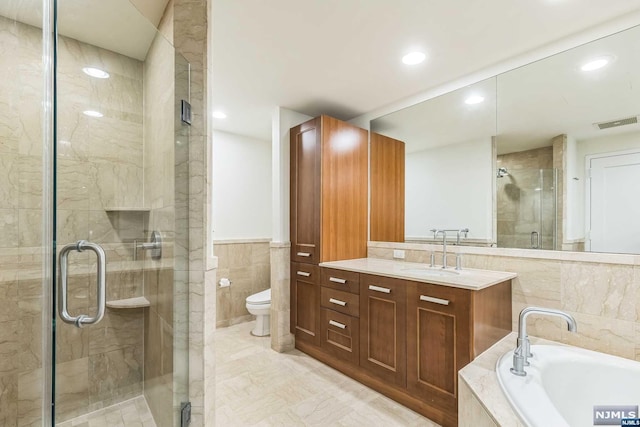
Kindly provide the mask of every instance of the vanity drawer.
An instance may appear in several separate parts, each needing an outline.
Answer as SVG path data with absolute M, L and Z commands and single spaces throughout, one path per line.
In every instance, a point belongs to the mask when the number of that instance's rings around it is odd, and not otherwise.
M 328 287 L 357 294 L 359 293 L 359 273 L 349 271 L 326 268 L 321 268 L 321 285 Z
M 408 296 L 410 304 L 416 304 L 423 308 L 450 314 L 458 313 L 460 309 L 464 310 L 468 309 L 472 292 L 470 290 L 431 284 L 416 282 L 410 282 L 408 288 Z
M 312 264 L 300 263 L 295 263 L 291 262 L 291 279 L 314 283 L 315 284 L 319 284 L 320 275 L 318 266 Z
M 322 321 L 321 330 L 321 346 L 327 353 L 339 358 L 346 360 L 357 365 L 359 360 L 359 319 L 325 308 L 321 308 Z
M 321 306 L 327 308 L 352 316 L 359 317 L 359 296 L 351 293 L 328 288 L 323 286 L 321 289 Z

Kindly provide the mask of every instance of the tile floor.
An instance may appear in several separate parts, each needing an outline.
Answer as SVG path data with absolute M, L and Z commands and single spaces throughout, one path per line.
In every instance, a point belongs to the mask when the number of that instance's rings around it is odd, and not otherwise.
M 156 427 L 156 426 L 146 401 L 142 395 L 137 397 L 123 402 L 58 424 L 57 427 Z
M 374 427 L 409 426 L 440 427 L 431 421 L 308 356 L 296 350 L 281 354 L 270 349 L 270 337 L 255 337 L 249 334 L 255 322 L 248 322 L 220 329 L 216 333 L 216 427 L 270 426 L 361 426 L 368 425 Z M 140 397 L 61 423 L 58 427 L 156 427 L 145 400 Z
M 249 332 L 253 326 L 253 321 L 218 330 L 216 334 L 216 425 L 220 427 L 253 426 L 411 426 L 438 427 L 435 423 L 296 350 L 289 353 L 281 354 L 270 350 L 270 337 L 253 337 Z

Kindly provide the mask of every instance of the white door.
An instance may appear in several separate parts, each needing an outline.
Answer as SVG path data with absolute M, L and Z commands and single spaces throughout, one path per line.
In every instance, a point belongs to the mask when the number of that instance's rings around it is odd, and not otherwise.
M 633 253 L 640 253 L 640 153 L 628 153 L 590 159 L 591 176 L 590 185 L 590 250 L 596 252 Z

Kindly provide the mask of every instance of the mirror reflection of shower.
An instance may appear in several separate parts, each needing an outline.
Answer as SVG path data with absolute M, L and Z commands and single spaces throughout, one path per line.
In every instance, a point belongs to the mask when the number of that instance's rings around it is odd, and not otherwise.
M 499 167 L 497 171 L 497 178 L 501 178 L 509 175 L 507 168 L 503 167 Z

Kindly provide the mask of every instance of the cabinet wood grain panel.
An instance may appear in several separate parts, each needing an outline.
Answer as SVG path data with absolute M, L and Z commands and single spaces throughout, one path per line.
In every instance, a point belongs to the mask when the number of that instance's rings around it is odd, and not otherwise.
M 406 386 L 406 281 L 378 276 L 361 274 L 360 307 L 360 336 L 361 340 L 360 359 L 360 366 L 372 374 L 389 382 L 401 386 Z
M 332 288 L 357 294 L 359 293 L 359 273 L 344 270 L 325 268 L 321 268 L 321 285 L 323 286 Z
M 328 116 L 321 116 L 322 143 L 321 166 L 321 251 L 320 262 L 367 257 L 368 190 L 368 156 L 367 131 Z
M 414 394 L 430 401 L 446 410 L 455 411 L 457 407 L 457 372 L 472 360 L 471 347 L 471 300 L 473 291 L 415 282 L 408 282 L 407 287 L 408 336 L 407 343 L 407 389 Z M 449 301 L 448 306 L 428 301 L 432 298 Z
M 370 224 L 370 240 L 377 241 L 405 242 L 405 146 L 404 142 L 375 133 L 371 133 L 370 148 L 370 175 L 371 201 Z
M 359 358 L 359 322 L 358 318 L 354 317 L 328 309 L 321 308 L 322 318 L 321 333 L 322 331 L 321 346 L 326 352 L 334 356 L 348 361 L 353 364 L 357 365 Z
M 359 305 L 360 301 L 358 295 L 351 293 L 321 286 L 321 306 L 352 316 L 359 317 Z
M 291 157 L 290 162 L 290 206 L 291 260 L 298 262 L 319 263 L 320 225 L 320 203 L 321 141 L 320 118 L 303 123 L 290 130 Z
M 319 267 L 313 265 L 301 263 L 291 263 L 291 318 L 292 330 L 296 340 L 305 341 L 318 346 L 320 345 L 320 300 Z M 302 275 L 297 273 L 306 273 Z M 305 275 L 309 272 L 309 276 Z
M 511 332 L 512 328 L 512 282 L 509 280 L 495 285 L 472 293 L 473 303 L 473 350 L 472 359 L 476 357 L 490 347 L 496 342 Z

